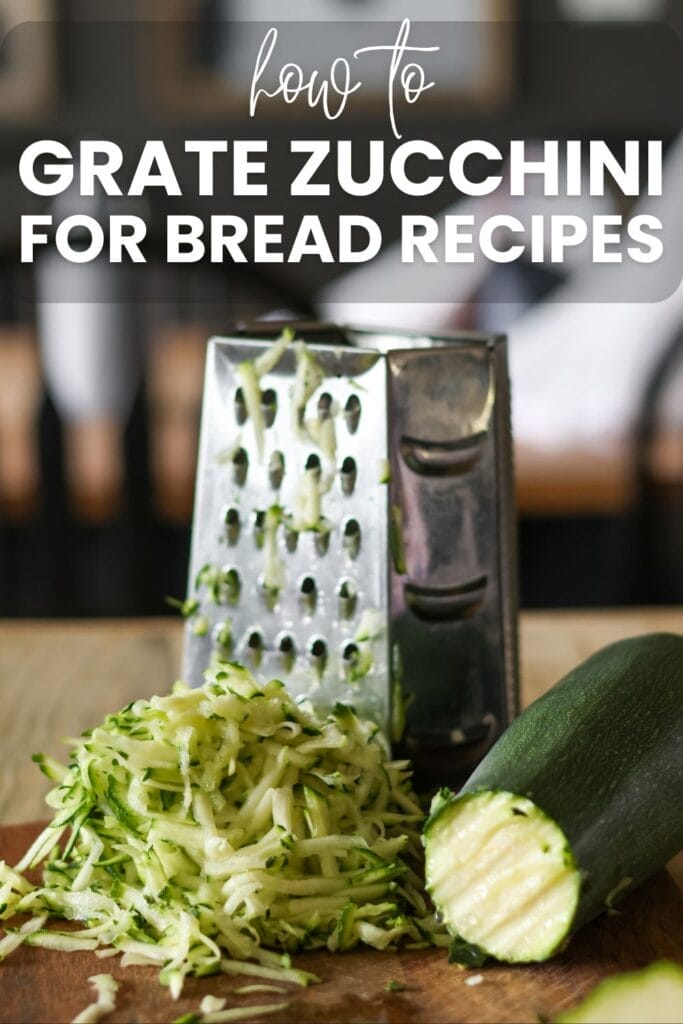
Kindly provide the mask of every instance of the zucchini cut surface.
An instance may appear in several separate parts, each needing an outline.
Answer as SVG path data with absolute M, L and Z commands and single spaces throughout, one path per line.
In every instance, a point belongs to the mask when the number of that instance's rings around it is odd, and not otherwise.
M 443 920 L 450 932 L 487 955 L 506 962 L 530 962 L 545 959 L 560 947 L 571 929 L 579 899 L 580 875 L 563 830 L 528 799 L 505 791 L 484 791 L 445 801 L 440 811 L 436 799 L 425 837 L 427 886 Z

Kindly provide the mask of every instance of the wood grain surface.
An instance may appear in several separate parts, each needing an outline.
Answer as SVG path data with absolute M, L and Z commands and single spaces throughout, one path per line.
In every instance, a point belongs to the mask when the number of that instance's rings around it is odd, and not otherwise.
M 2 711 L 0 793 L 0 824 L 36 820 L 45 817 L 44 796 L 50 786 L 29 759 L 33 752 L 41 751 L 63 759 L 66 750 L 61 738 L 78 735 L 133 699 L 166 692 L 180 670 L 181 624 L 173 619 L 130 620 L 58 622 L 10 621 L 0 622 L 0 697 Z M 605 644 L 630 635 L 658 630 L 683 633 L 683 609 L 523 613 L 520 620 L 522 704 L 526 705 L 539 696 L 572 667 Z
M 40 751 L 63 760 L 68 752 L 63 740 L 81 733 L 132 700 L 166 692 L 177 676 L 180 659 L 181 629 L 178 622 L 162 619 L 133 621 L 43 622 L 8 622 L 0 623 L 0 693 L 3 725 L 0 742 L 3 767 L 0 773 L 0 822 L 38 820 L 47 816 L 43 799 L 50 785 L 31 762 L 31 754 Z
M 486 1024 L 551 1020 L 562 1009 L 572 1006 L 596 983 L 610 974 L 643 966 L 662 956 L 683 961 L 683 896 L 666 873 L 661 873 L 623 903 L 619 914 L 597 920 L 580 932 L 563 954 L 547 964 L 513 968 L 494 965 L 470 972 L 448 964 L 444 950 L 383 953 L 371 951 L 336 955 L 317 953 L 296 956 L 294 965 L 315 972 L 323 982 L 304 990 L 288 985 L 286 994 L 234 995 L 234 989 L 259 979 L 218 977 L 188 980 L 182 998 L 175 1003 L 158 983 L 154 968 L 121 968 L 118 958 L 99 960 L 90 952 L 64 954 L 41 949 L 21 948 L 0 965 L 0 1024 L 55 1024 L 69 1021 L 92 1000 L 88 976 L 109 971 L 120 984 L 117 1009 L 106 1021 L 153 1024 L 175 1020 L 179 1015 L 196 1010 L 203 995 L 227 996 L 229 1006 L 288 1001 L 290 1007 L 272 1017 L 274 1024 L 318 1022 L 384 1022 L 388 1024 Z M 0 857 L 14 863 L 35 834 L 36 826 L 0 827 Z M 390 979 L 407 986 L 404 992 L 388 992 L 385 986 Z M 479 973 L 482 983 L 470 988 L 466 980 Z

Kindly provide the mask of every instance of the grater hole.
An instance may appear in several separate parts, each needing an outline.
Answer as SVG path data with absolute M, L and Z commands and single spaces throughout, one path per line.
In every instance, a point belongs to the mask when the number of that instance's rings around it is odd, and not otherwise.
M 212 632 L 212 639 L 217 650 L 222 654 L 229 654 L 232 649 L 233 642 L 231 625 L 230 620 L 224 620 L 216 623 Z
M 299 536 L 299 532 L 289 527 L 285 527 L 285 545 L 288 552 L 292 553 L 297 550 Z
M 355 460 L 348 455 L 343 461 L 341 467 L 340 476 L 342 491 L 345 495 L 351 495 L 355 487 L 357 475 L 357 468 Z
M 352 435 L 357 432 L 361 413 L 361 402 L 357 395 L 353 394 L 347 400 L 344 410 L 344 415 L 347 428 Z
M 271 456 L 269 462 L 269 479 L 270 485 L 274 490 L 278 490 L 282 483 L 285 467 L 284 455 L 279 451 L 274 451 Z
M 227 541 L 230 545 L 234 545 L 238 542 L 241 525 L 239 512 L 235 507 L 231 507 L 226 510 L 224 515 L 225 533 Z
M 308 651 L 310 659 L 318 673 L 322 675 L 326 666 L 328 650 L 326 640 L 322 637 L 315 637 L 310 640 Z
M 313 657 L 317 658 L 321 658 L 325 656 L 327 652 L 327 646 L 323 638 L 318 637 L 313 640 L 310 645 L 310 652 Z
M 280 593 L 280 588 L 267 584 L 265 578 L 262 574 L 258 579 L 258 584 L 260 596 L 267 609 L 271 611 L 275 610 L 278 604 Z
M 238 486 L 242 486 L 246 480 L 249 462 L 248 455 L 244 448 L 240 447 L 236 452 L 233 458 L 233 477 L 234 481 Z
M 277 644 L 279 651 L 284 654 L 292 653 L 295 648 L 293 637 L 289 634 L 284 634 L 280 636 Z
M 319 556 L 324 556 L 327 552 L 329 548 L 330 538 L 331 532 L 329 524 L 322 516 L 321 519 L 321 529 L 314 534 L 314 546 L 315 550 Z
M 307 613 L 311 614 L 315 608 L 317 600 L 317 588 L 315 578 L 310 575 L 306 575 L 300 580 L 299 587 L 300 601 L 303 608 Z
M 362 676 L 366 674 L 367 669 L 367 665 L 361 665 L 362 658 L 361 649 L 357 643 L 350 641 L 343 644 L 340 651 L 342 666 L 342 670 L 347 682 L 354 685 Z
M 262 660 L 264 647 L 263 635 L 259 629 L 252 629 L 248 634 L 246 640 L 246 647 L 248 656 L 252 666 L 257 667 Z
M 356 588 L 352 581 L 348 579 L 343 579 L 339 581 L 337 588 L 337 593 L 339 608 L 339 613 L 342 618 L 347 619 L 351 618 L 355 611 L 357 597 Z
M 261 395 L 261 404 L 263 417 L 266 428 L 272 427 L 277 411 L 277 395 L 274 389 L 270 388 L 263 391 Z
M 333 401 L 332 397 L 329 393 L 325 392 L 318 398 L 317 409 L 319 420 L 324 420 L 330 418 Z
M 241 591 L 241 579 L 237 569 L 230 566 L 225 566 L 222 571 L 223 577 L 224 593 L 225 599 L 229 604 L 234 605 L 239 602 Z
M 280 661 L 286 672 L 290 671 L 296 658 L 296 649 L 293 637 L 288 633 L 281 633 L 276 639 L 276 646 L 279 656 Z
M 253 515 L 253 534 L 256 545 L 259 549 L 263 547 L 265 532 L 265 524 L 266 514 L 264 510 L 256 510 Z
M 263 648 L 263 636 L 259 630 L 252 630 L 249 634 L 247 640 L 247 645 L 250 650 L 258 650 Z
M 361 530 L 360 525 L 355 518 L 351 518 L 346 521 L 343 530 L 343 545 L 348 554 L 352 558 L 356 558 L 360 549 L 361 537 Z
M 315 453 L 311 453 L 306 460 L 305 469 L 307 471 L 316 472 L 314 473 L 319 474 L 321 470 L 321 464 L 319 456 Z
M 236 391 L 234 397 L 234 413 L 236 422 L 240 426 L 246 422 L 247 418 L 247 407 L 243 391 L 240 386 Z

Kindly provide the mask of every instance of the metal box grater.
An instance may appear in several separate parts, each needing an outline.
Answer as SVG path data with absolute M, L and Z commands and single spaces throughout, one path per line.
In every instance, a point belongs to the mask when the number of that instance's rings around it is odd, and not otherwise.
M 515 713 L 517 705 L 516 570 L 506 341 L 503 337 L 469 334 L 430 336 L 308 324 L 292 325 L 325 375 L 306 405 L 306 421 L 334 418 L 337 452 L 334 465 L 290 415 L 290 397 L 296 370 L 296 352 L 290 346 L 275 367 L 259 381 L 265 441 L 262 459 L 245 408 L 238 366 L 268 349 L 283 327 L 264 321 L 208 343 L 190 573 L 190 597 L 202 568 L 208 565 L 212 586 L 198 589 L 202 614 L 187 622 L 183 677 L 198 685 L 213 651 L 246 664 L 261 678 L 279 676 L 296 695 L 306 694 L 323 707 L 342 699 L 378 721 L 394 739 L 405 707 L 406 725 L 401 744 L 422 774 L 453 782 L 477 762 Z M 321 498 L 322 520 L 318 530 L 297 529 L 292 518 L 307 472 L 330 486 Z M 278 557 L 285 579 L 276 594 L 263 587 L 265 546 Z M 282 522 L 265 536 L 266 513 L 277 504 Z

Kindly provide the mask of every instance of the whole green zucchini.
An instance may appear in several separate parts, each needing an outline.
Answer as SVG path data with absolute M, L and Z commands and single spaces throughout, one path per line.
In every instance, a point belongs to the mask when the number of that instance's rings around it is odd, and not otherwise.
M 570 934 L 661 867 L 683 847 L 683 636 L 652 634 L 611 644 L 577 667 L 515 720 L 486 756 L 458 795 L 444 789 L 435 797 L 424 830 L 427 886 L 437 908 L 454 937 L 452 959 L 476 964 L 488 955 L 507 962 L 543 961 L 559 950 Z

